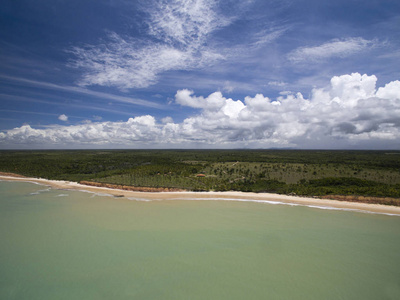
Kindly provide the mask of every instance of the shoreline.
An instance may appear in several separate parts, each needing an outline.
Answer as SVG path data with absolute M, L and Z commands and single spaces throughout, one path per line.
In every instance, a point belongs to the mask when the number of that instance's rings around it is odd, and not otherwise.
M 354 211 L 395 215 L 400 216 L 400 207 L 396 206 L 390 206 L 378 204 L 371 204 L 359 202 L 351 202 L 328 199 L 324 199 L 305 197 L 266 193 L 259 193 L 232 191 L 222 192 L 202 192 L 180 191 L 156 192 L 148 192 L 119 189 L 105 187 L 91 186 L 69 181 L 50 180 L 39 178 L 26 177 L 15 174 L 8 173 L 4 173 L 0 175 L 0 180 L 7 181 L 15 181 L 30 182 L 48 186 L 56 189 L 65 190 L 86 191 L 90 192 L 107 194 L 117 197 L 133 198 L 153 200 L 222 200 L 241 201 L 268 202 L 278 204 L 298 205 L 326 209 L 337 209 Z

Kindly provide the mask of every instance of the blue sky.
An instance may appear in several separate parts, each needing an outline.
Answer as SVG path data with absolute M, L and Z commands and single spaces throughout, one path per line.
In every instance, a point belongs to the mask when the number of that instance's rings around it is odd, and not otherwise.
M 0 149 L 67 148 L 238 148 L 400 149 L 400 2 L 395 0 L 371 1 L 348 0 L 340 1 L 194 0 L 161 0 L 147 1 L 107 0 L 56 1 L 38 0 L 5 0 L 0 8 Z

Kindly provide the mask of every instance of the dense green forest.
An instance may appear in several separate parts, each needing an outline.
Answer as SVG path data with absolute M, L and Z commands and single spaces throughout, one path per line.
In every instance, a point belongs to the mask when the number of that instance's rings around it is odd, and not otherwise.
M 223 191 L 234 190 L 238 191 L 267 192 L 313 196 L 336 195 L 359 195 L 366 196 L 400 198 L 400 151 L 322 151 L 300 150 L 84 150 L 61 151 L 0 151 L 0 171 L 42 178 L 75 181 L 88 181 L 146 187 L 165 187 L 178 188 L 196 191 Z

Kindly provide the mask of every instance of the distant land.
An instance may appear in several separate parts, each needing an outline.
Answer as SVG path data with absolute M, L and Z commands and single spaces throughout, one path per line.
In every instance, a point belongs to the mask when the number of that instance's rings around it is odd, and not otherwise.
M 78 182 L 90 185 L 129 189 L 148 191 L 231 191 L 275 193 L 289 195 L 325 198 L 349 201 L 391 205 L 400 206 L 400 156 L 390 154 L 400 154 L 400 151 L 306 150 L 279 149 L 257 150 L 235 149 L 237 150 L 48 150 L 14 151 L 8 150 L 0 151 L 0 171 L 31 177 Z

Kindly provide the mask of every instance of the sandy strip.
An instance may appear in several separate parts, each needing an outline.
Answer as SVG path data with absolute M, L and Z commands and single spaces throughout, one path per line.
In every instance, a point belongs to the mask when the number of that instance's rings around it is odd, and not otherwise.
M 98 187 L 83 185 L 75 182 L 52 180 L 37 178 L 19 177 L 0 175 L 0 180 L 11 181 L 15 181 L 32 182 L 52 187 L 52 188 L 66 190 L 74 190 L 87 191 L 95 193 L 100 193 L 129 198 L 133 198 L 153 200 L 213 200 L 213 199 L 245 201 L 264 201 L 307 206 L 313 207 L 337 209 L 353 210 L 376 213 L 396 215 L 400 215 L 400 207 L 374 204 L 360 203 L 332 200 L 311 198 L 285 195 L 268 193 L 261 193 L 239 192 L 234 191 L 226 192 L 161 192 L 155 193 L 130 191 L 114 189 L 103 187 Z

